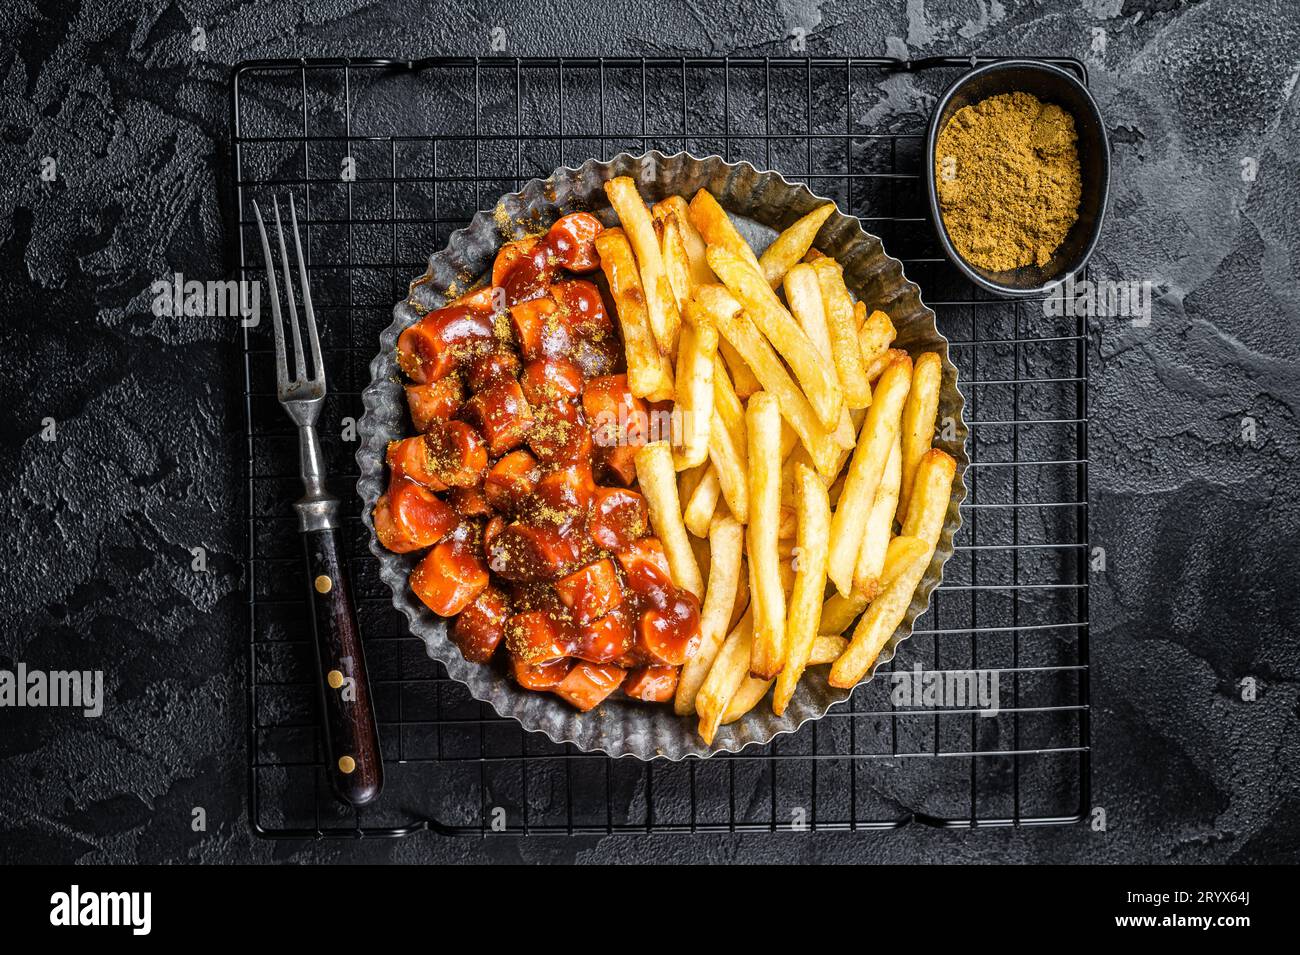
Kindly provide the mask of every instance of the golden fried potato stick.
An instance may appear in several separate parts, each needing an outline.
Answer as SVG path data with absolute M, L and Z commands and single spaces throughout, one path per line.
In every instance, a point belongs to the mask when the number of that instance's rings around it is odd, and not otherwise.
M 646 444 L 636 452 L 635 459 L 637 477 L 641 492 L 646 501 L 651 525 L 664 547 L 673 581 L 699 598 L 704 594 L 702 577 L 683 522 L 669 442 L 657 441 Z
M 749 521 L 748 467 L 744 452 L 736 448 L 729 432 L 715 406 L 711 430 L 709 457 L 718 478 L 721 493 L 733 517 L 743 524 Z
M 721 359 L 715 358 L 714 375 L 714 408 L 721 418 L 731 437 L 733 444 L 739 449 L 747 448 L 747 442 L 744 406 L 734 388 Z M 703 309 L 695 309 L 696 312 L 703 312 Z
M 916 536 L 927 542 L 931 556 L 936 546 L 944 523 L 951 494 L 956 465 L 953 457 L 939 449 L 930 449 L 921 459 L 913 483 L 912 498 L 907 519 L 902 525 L 901 536 Z
M 716 466 L 710 462 L 703 478 L 697 483 L 686 501 L 683 517 L 685 525 L 692 535 L 702 538 L 708 536 L 721 494 L 721 487 Z
M 884 565 L 879 580 L 879 589 L 882 590 L 891 584 L 898 576 L 918 559 L 927 555 L 929 544 L 921 537 L 898 535 L 889 542 Z
M 708 315 L 698 310 L 687 310 L 688 318 L 680 332 L 675 388 L 676 402 L 674 409 L 681 423 L 682 445 L 673 451 L 675 466 L 679 470 L 697 466 L 708 460 L 710 436 L 714 403 L 714 374 L 718 332 Z
M 715 282 L 716 278 L 708 267 L 705 257 L 706 243 L 691 220 L 687 201 L 682 196 L 672 195 L 657 203 L 652 209 L 652 215 L 655 221 L 662 223 L 670 214 L 676 217 L 689 265 L 692 288 L 698 285 Z
M 908 357 L 908 353 L 904 350 L 891 348 L 880 354 L 867 365 L 867 377 L 874 387 L 880 375 L 894 363 Z
M 661 249 L 665 273 L 679 310 L 684 309 L 690 295 L 692 284 L 691 270 L 680 226 L 675 215 L 670 214 L 660 223 L 662 228 Z
M 655 401 L 673 398 L 673 377 L 671 365 L 665 354 L 661 352 L 650 325 L 640 273 L 633 258 L 631 247 L 622 229 L 612 228 L 603 231 L 596 237 L 595 244 L 615 305 L 624 344 L 629 388 L 635 396 Z
M 827 362 L 833 362 L 833 353 L 818 276 L 813 266 L 806 263 L 800 263 L 789 270 L 785 276 L 783 285 L 787 302 L 794 317 Z
M 697 695 L 728 633 L 739 589 L 743 558 L 744 528 L 730 516 L 716 518 L 709 530 L 710 560 L 709 583 L 700 613 L 701 644 L 698 650 L 681 669 L 674 702 L 674 710 L 679 716 L 695 712 Z
M 756 678 L 751 675 L 744 679 L 733 695 L 724 713 L 722 720 L 723 725 L 734 723 L 749 712 L 761 701 L 773 684 L 773 680 L 765 680 Z
M 827 430 L 838 426 L 843 396 L 838 382 L 833 375 L 829 375 L 813 343 L 781 303 L 769 285 L 739 256 L 722 246 L 710 245 L 706 253 L 710 266 L 739 302 L 749 318 L 764 334 L 789 365 L 820 422 Z M 763 380 L 753 362 L 737 344 L 733 342 L 754 371 L 759 380 Z
M 835 366 L 841 386 L 845 403 L 851 409 L 865 408 L 871 404 L 871 391 L 866 376 L 854 314 L 854 304 L 845 284 L 841 267 L 834 259 L 824 258 L 813 263 L 819 282 L 827 326 L 831 341 Z
M 899 574 L 897 578 L 872 601 L 854 629 L 853 637 L 843 655 L 832 666 L 828 680 L 831 686 L 839 688 L 852 688 L 862 679 L 882 648 L 903 620 L 917 584 L 923 576 L 927 564 L 923 555 Z
M 651 329 L 660 348 L 667 357 L 675 354 L 680 322 L 680 314 L 663 263 L 661 250 L 649 211 L 642 200 L 632 179 L 626 176 L 613 179 L 605 183 L 605 191 L 627 234 L 639 265 Z
M 750 672 L 761 679 L 774 678 L 784 665 L 786 643 L 785 596 L 781 581 L 778 546 L 780 515 L 780 410 L 778 400 L 768 392 L 759 392 L 749 399 L 746 415 L 748 442 L 750 524 L 748 528 L 749 557 L 756 597 Z
M 852 590 L 854 570 L 866 527 L 866 521 L 890 454 L 896 441 L 903 406 L 911 380 L 911 360 L 905 356 L 891 365 L 882 375 L 852 458 L 831 526 L 828 574 L 840 594 L 847 596 Z
M 807 666 L 823 665 L 832 662 L 842 655 L 848 644 L 848 640 L 840 636 L 825 634 L 819 634 L 815 639 L 807 662 Z
M 858 301 L 854 306 L 854 313 L 858 328 L 858 338 L 860 350 L 864 363 L 868 365 L 888 349 L 896 337 L 896 330 L 888 315 L 880 310 L 874 310 L 868 315 L 864 303 Z
M 880 578 L 884 567 L 898 501 L 901 477 L 901 442 L 896 438 L 869 513 L 854 572 L 854 588 L 870 601 L 881 588 Z
M 823 596 L 826 584 L 827 542 L 830 531 L 830 506 L 826 488 L 820 476 L 806 465 L 800 464 L 796 467 L 795 494 L 798 523 L 797 537 L 798 563 L 793 592 L 789 605 L 787 625 L 787 655 L 785 665 L 778 677 L 772 707 L 775 715 L 782 715 L 789 703 L 806 666 L 819 631 Z
M 904 407 L 900 428 L 901 442 L 901 488 L 897 505 L 897 516 L 900 524 L 905 521 L 913 483 L 920 459 L 932 446 L 942 378 L 942 367 L 939 355 L 928 351 L 918 357 L 914 366 L 911 389 Z
M 698 732 L 707 745 L 711 745 L 730 701 L 747 676 L 752 642 L 752 611 L 747 611 L 739 623 L 730 633 L 715 657 L 706 677 L 696 695 L 695 705 L 699 718 Z
M 783 415 L 808 450 L 821 473 L 830 477 L 837 471 L 840 448 L 822 426 L 807 399 L 795 384 L 771 345 L 745 316 L 741 314 L 739 304 L 725 287 L 718 285 L 709 285 L 698 288 L 692 300 L 711 311 L 721 336 L 736 347 L 767 390 L 777 397 Z
M 834 593 L 823 603 L 819 628 L 821 635 L 839 635 L 849 628 L 870 602 L 859 593 L 855 592 L 847 596 Z
M 731 344 L 724 338 L 719 341 L 719 350 L 726 364 L 732 378 L 737 395 L 742 399 L 746 399 L 754 393 L 762 389 L 762 385 L 744 360 Z
M 848 648 L 833 666 L 829 679 L 830 685 L 843 688 L 855 685 L 861 680 L 903 619 L 916 589 L 933 557 L 949 506 L 956 462 L 943 451 L 934 448 L 924 456 L 918 468 L 908 520 L 899 538 L 917 538 L 923 543 L 923 549 L 917 550 L 914 545 L 897 545 L 893 567 L 887 558 L 884 576 L 890 580 L 859 620 Z
M 800 218 L 777 237 L 758 260 L 765 278 L 773 288 L 777 287 L 786 273 L 803 258 L 810 248 L 819 230 L 835 208 L 834 203 L 826 203 Z
M 701 188 L 689 203 L 689 220 L 695 227 L 707 245 L 719 245 L 730 250 L 750 265 L 759 276 L 763 274 L 758 259 L 753 250 L 736 229 L 726 213 L 711 194 Z

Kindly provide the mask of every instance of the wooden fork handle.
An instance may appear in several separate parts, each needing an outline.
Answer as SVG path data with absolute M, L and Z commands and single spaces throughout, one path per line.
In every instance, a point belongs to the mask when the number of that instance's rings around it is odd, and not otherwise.
M 350 587 L 341 554 L 336 527 L 303 530 L 310 602 L 312 607 L 322 713 L 327 776 L 337 798 L 357 808 L 376 800 L 383 786 L 383 769 L 374 710 Z

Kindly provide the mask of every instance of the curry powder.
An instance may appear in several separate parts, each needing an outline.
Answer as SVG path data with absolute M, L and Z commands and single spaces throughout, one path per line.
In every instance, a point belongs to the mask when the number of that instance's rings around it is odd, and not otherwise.
M 1074 117 L 1057 105 L 1044 103 L 1028 93 L 1017 92 L 993 96 L 959 110 L 947 123 L 937 140 L 934 172 L 943 221 L 950 240 L 965 260 L 988 270 L 1003 271 L 1029 265 L 1045 266 L 1076 220 L 1082 189 Z

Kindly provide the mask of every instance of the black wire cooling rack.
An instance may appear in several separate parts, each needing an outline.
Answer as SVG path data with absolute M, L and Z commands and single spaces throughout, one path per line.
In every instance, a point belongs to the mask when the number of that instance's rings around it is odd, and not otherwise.
M 333 483 L 347 510 L 348 554 L 381 726 L 388 787 L 376 805 L 356 812 L 334 802 L 322 773 L 309 621 L 292 500 L 298 496 L 296 434 L 275 401 L 269 323 L 244 330 L 248 513 L 250 814 L 255 831 L 270 838 L 393 836 L 428 830 L 451 834 L 660 832 L 888 829 L 915 822 L 940 826 L 1063 824 L 1081 820 L 1090 805 L 1087 562 L 1087 345 L 1085 319 L 1047 317 L 1040 302 L 993 300 L 974 289 L 941 255 L 927 219 L 922 164 L 924 129 L 935 94 L 980 59 L 685 58 L 574 59 L 280 60 L 242 63 L 231 82 L 239 276 L 263 278 L 250 201 L 293 192 L 300 212 L 331 388 L 320 425 Z M 1001 712 L 894 708 L 884 678 L 860 687 L 849 704 L 763 748 L 676 763 L 607 759 L 525 732 L 453 683 L 407 631 L 369 553 L 356 495 L 355 426 L 380 330 L 429 255 L 478 210 L 559 166 L 650 149 L 719 155 L 782 171 L 860 218 L 920 286 L 959 367 L 970 432 L 969 498 L 943 585 L 891 669 L 999 670 Z M 1050 60 L 1085 80 L 1077 60 Z

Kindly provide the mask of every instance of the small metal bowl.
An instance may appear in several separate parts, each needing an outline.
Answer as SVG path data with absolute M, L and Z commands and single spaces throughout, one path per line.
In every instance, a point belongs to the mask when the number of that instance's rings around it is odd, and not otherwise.
M 940 98 L 931 119 L 926 140 L 925 171 L 930 212 L 939 239 L 947 256 L 974 284 L 1001 296 L 1016 297 L 1039 295 L 1083 267 L 1098 242 L 1107 202 L 1110 171 L 1109 142 L 1098 106 L 1086 87 L 1067 71 L 1048 64 L 1024 60 L 1006 60 L 976 68 L 957 79 Z M 1054 103 L 1073 115 L 1077 134 L 1082 190 L 1077 220 L 1046 266 L 1031 265 L 997 273 L 966 261 L 952 244 L 943 221 L 935 179 L 936 142 L 940 134 L 956 111 L 992 96 L 1014 92 L 1030 93 L 1045 103 Z

